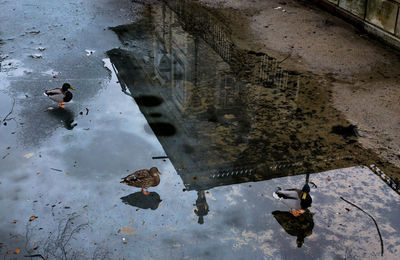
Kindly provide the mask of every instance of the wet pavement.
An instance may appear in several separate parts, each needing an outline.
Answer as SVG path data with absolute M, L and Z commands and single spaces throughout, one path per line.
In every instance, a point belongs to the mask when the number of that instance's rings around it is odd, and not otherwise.
M 0 15 L 0 121 L 0 206 L 0 253 L 7 259 L 26 259 L 25 255 L 40 255 L 46 259 L 279 259 L 347 259 L 396 258 L 400 251 L 399 188 L 394 178 L 397 169 L 359 145 L 357 128 L 346 121 L 340 113 L 332 108 L 329 92 L 311 75 L 285 70 L 277 60 L 267 54 L 239 49 L 230 37 L 229 28 L 206 9 L 181 1 L 155 2 L 149 5 L 138 1 L 68 1 L 61 10 L 59 4 L 48 1 L 0 2 L 10 13 Z M 301 187 L 306 180 L 317 184 L 311 191 L 313 203 L 309 211 L 297 219 L 289 214 L 287 208 L 271 196 L 277 186 L 284 188 Z M 162 172 L 160 185 L 150 189 L 150 195 L 144 196 L 139 189 L 119 184 L 120 178 L 134 171 L 154 166 Z M 42 94 L 45 89 L 62 86 L 67 81 L 75 88 L 73 100 L 62 110 Z

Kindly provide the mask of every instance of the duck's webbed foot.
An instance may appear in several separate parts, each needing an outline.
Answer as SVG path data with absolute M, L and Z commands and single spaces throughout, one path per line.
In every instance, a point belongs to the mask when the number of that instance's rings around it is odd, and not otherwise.
M 148 189 L 143 189 L 142 187 L 142 192 L 144 195 L 148 195 L 151 193 L 146 190 Z
M 304 213 L 305 211 L 301 209 L 298 209 L 294 210 L 290 209 L 290 213 L 294 216 L 296 217 L 299 216 L 299 215 Z
M 65 108 L 65 103 L 63 102 L 59 102 L 58 104 L 60 108 Z

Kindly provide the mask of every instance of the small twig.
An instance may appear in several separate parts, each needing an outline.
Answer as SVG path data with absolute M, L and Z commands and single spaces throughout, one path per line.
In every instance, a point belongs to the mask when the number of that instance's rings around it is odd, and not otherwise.
M 152 159 L 166 159 L 169 157 L 167 156 L 156 156 L 152 157 Z
M 1 158 L 4 159 L 11 153 L 8 153 Z
M 40 257 L 44 260 L 46 259 L 40 254 L 35 254 L 33 255 L 26 255 L 23 257 Z
M 291 57 L 292 54 L 290 52 L 289 55 L 282 60 L 277 63 L 280 64 L 286 60 L 290 57 Z
M 11 109 L 10 112 L 6 115 L 2 121 L 4 121 L 2 122 L 10 120 L 13 118 L 8 119 L 8 115 L 9 117 L 13 112 L 13 111 L 15 104 L 15 98 L 13 98 L 13 104 Z
M 381 247 L 381 256 L 383 256 L 384 252 L 384 246 L 382 237 L 377 223 L 375 219 L 368 213 L 362 209 L 358 206 L 351 202 L 347 200 L 342 197 L 339 197 L 343 200 L 353 206 L 360 210 L 369 216 L 374 222 L 377 229 L 378 234 L 380 239 Z
M 62 170 L 54 168 L 50 168 L 50 169 L 55 171 L 62 172 Z

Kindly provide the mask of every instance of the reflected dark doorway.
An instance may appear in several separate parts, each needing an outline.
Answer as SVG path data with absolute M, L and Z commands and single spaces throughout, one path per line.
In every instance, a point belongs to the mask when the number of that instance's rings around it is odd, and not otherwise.
M 156 210 L 159 206 L 162 200 L 160 198 L 159 194 L 155 192 L 150 192 L 150 194 L 149 195 L 145 195 L 141 192 L 137 192 L 120 198 L 121 199 L 123 203 L 136 207 L 144 209 L 149 209 Z
M 297 247 L 301 247 L 304 243 L 304 239 L 312 234 L 312 231 L 314 226 L 313 215 L 316 213 L 312 213 L 307 209 L 306 212 L 302 214 L 297 217 L 293 216 L 290 212 L 286 211 L 274 211 L 271 213 L 277 221 L 287 233 L 293 236 L 297 237 Z

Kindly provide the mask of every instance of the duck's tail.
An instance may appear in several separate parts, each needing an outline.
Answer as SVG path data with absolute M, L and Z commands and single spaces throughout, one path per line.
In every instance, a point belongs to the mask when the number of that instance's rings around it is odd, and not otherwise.
M 276 192 L 274 192 L 273 195 L 274 198 L 280 200 L 280 198 Z
M 276 199 L 280 200 L 282 198 L 276 193 L 282 189 L 279 187 L 277 187 L 275 192 L 273 192 L 273 197 Z

